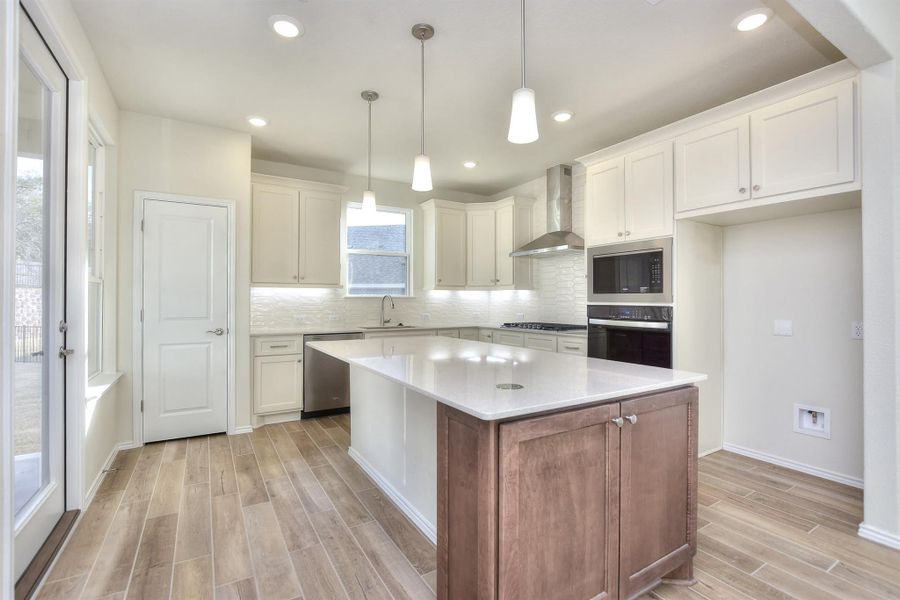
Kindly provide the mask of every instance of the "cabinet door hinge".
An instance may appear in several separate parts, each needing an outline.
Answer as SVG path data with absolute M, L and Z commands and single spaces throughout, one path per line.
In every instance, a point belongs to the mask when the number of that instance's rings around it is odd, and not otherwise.
M 144 318 L 144 310 L 142 309 L 140 309 L 140 316 L 139 318 L 140 322 L 143 322 Z
M 141 219 L 140 226 L 140 231 L 143 232 L 144 230 L 144 219 Z
M 144 411 L 144 402 L 145 401 L 141 400 L 140 405 L 140 412 L 143 413 Z

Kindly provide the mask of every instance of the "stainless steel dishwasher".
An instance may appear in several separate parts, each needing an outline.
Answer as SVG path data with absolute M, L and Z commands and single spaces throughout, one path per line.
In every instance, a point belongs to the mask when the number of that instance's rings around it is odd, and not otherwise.
M 318 341 L 331 341 L 363 339 L 363 333 L 336 333 L 327 334 L 303 335 L 304 388 L 302 416 L 317 416 L 342 412 L 346 412 L 350 407 L 349 382 L 349 364 L 307 346 L 307 342 Z

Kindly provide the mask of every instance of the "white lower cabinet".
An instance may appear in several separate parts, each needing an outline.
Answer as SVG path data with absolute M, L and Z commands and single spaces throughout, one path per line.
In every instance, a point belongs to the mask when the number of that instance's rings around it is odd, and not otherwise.
M 489 343 L 493 343 L 493 339 L 494 333 L 491 329 L 478 329 L 478 340 L 484 342 Z
M 525 334 L 523 346 L 530 349 L 542 350 L 552 352 L 557 352 L 557 339 L 555 335 L 529 334 Z
M 460 330 L 456 329 L 442 329 L 437 331 L 437 335 L 442 337 L 459 338 L 460 336 Z
M 288 354 L 286 355 L 262 356 L 254 357 L 254 392 L 253 397 L 255 414 L 264 414 L 296 410 L 300 410 L 302 404 L 303 386 L 303 359 L 302 354 Z
M 587 355 L 587 337 L 565 336 L 559 336 L 557 339 L 557 352 L 583 356 Z
M 493 343 L 505 345 L 521 347 L 525 345 L 525 338 L 524 334 L 519 332 L 499 331 L 493 331 Z
M 479 330 L 474 328 L 465 328 L 459 330 L 459 338 L 462 339 L 474 341 L 479 341 Z

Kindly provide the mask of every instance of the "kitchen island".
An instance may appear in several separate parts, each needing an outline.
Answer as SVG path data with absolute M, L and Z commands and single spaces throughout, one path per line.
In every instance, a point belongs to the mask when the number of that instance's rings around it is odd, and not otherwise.
M 635 598 L 662 581 L 692 583 L 692 558 L 696 548 L 697 390 L 693 384 L 706 379 L 703 375 L 449 338 L 420 337 L 310 343 L 311 347 L 350 363 L 352 437 L 350 454 L 417 526 L 437 543 L 438 563 L 437 592 L 439 599 Z

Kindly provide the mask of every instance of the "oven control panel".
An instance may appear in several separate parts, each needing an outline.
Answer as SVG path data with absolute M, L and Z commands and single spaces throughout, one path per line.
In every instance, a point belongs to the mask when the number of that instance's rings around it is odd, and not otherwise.
M 672 322 L 672 307 L 664 306 L 632 306 L 610 305 L 588 305 L 588 318 L 616 320 L 631 321 L 647 321 L 668 322 Z

